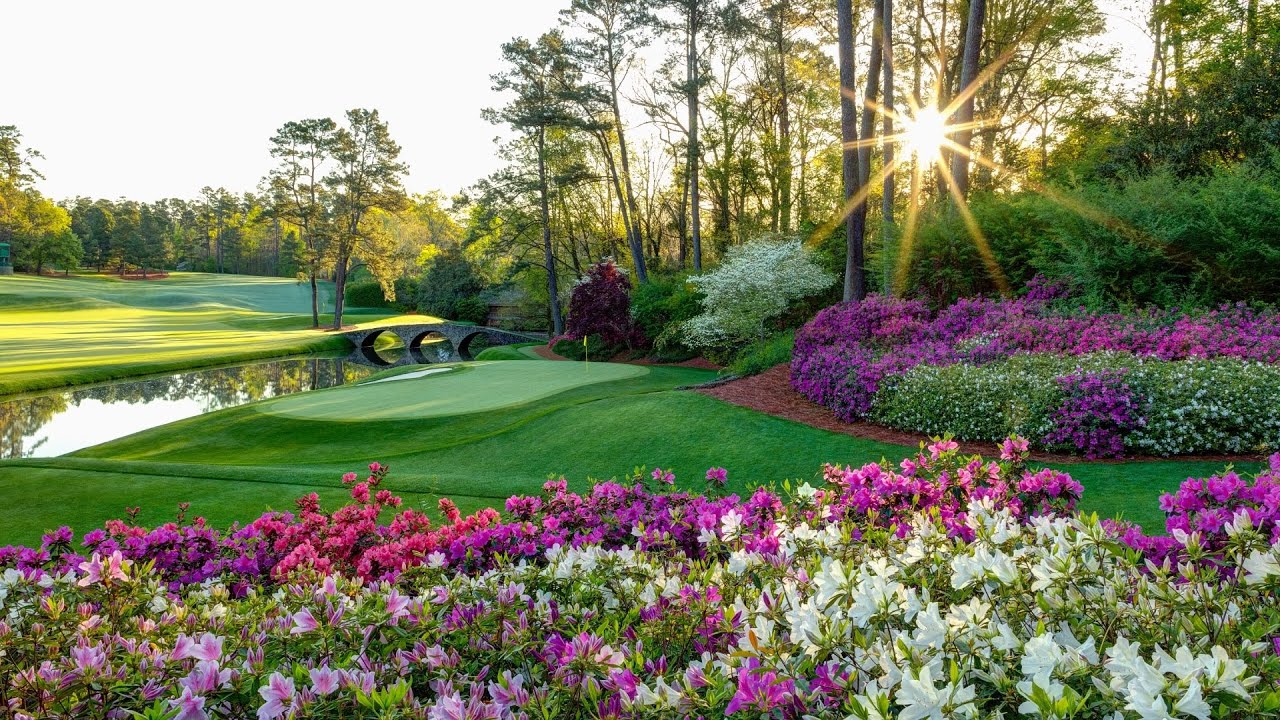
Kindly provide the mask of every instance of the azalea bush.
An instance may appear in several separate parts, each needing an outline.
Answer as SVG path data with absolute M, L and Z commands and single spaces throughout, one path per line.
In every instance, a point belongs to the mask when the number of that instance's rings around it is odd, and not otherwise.
M 769 238 L 765 237 L 731 248 L 720 265 L 708 273 L 689 278 L 689 282 L 702 294 L 702 313 L 683 324 L 686 343 L 695 348 L 722 348 L 740 343 L 763 339 L 768 333 L 767 322 L 784 314 L 793 302 L 815 295 L 832 286 L 837 279 L 821 267 L 799 240 Z
M 1063 301 L 1064 288 L 1037 282 L 1023 298 L 1008 300 L 964 299 L 934 314 L 921 302 L 872 296 L 861 303 L 828 307 L 797 333 L 791 368 L 792 386 L 804 396 L 829 408 L 844 421 L 870 419 L 896 428 L 933 434 L 952 433 L 963 439 L 994 440 L 1016 432 L 1047 448 L 1072 450 L 1093 457 L 1138 453 L 1164 455 L 1221 452 L 1266 452 L 1280 446 L 1280 314 L 1237 305 L 1197 314 L 1155 310 L 1124 314 L 1094 314 L 1070 309 Z
M 963 439 L 993 441 L 1012 433 L 1035 439 L 1043 447 L 1101 457 L 1132 453 L 1167 455 L 1202 453 L 1265 453 L 1280 447 L 1280 365 L 1226 358 L 1165 361 L 1112 352 L 1072 357 L 1022 355 L 983 364 L 918 365 L 867 390 L 866 384 L 849 381 L 834 387 L 842 392 L 861 389 L 870 404 L 863 417 L 891 427 L 933 434 L 950 432 Z M 1096 378 L 1121 378 L 1113 388 Z M 865 373 L 866 364 L 845 372 Z M 819 387 L 815 386 L 808 395 L 817 401 Z M 823 402 L 840 414 L 843 406 Z M 821 378 L 839 377 L 840 369 Z M 807 368 L 821 367 L 812 359 Z
M 707 471 L 704 495 L 674 491 L 676 479 L 661 467 L 575 495 L 557 480 L 539 496 L 511 498 L 506 521 L 469 529 L 383 581 L 352 571 L 351 559 L 390 528 L 354 537 L 355 547 L 338 547 L 337 516 L 310 519 L 305 537 L 332 564 L 302 563 L 247 583 L 233 570 L 192 582 L 170 583 L 157 562 L 128 544 L 71 558 L 70 538 L 51 538 L 38 565 L 5 553 L 0 584 L 0 701 L 14 718 L 472 718 L 844 717 L 1269 718 L 1280 712 L 1280 545 L 1275 530 L 1280 458 L 1253 483 L 1227 474 L 1185 486 L 1165 506 L 1193 523 L 1156 547 L 1138 531 L 1071 515 L 1080 488 L 1062 473 L 1026 467 L 1026 442 L 1010 437 L 991 461 L 961 456 L 945 439 L 896 464 L 825 468 L 821 483 L 736 497 L 722 492 L 728 478 L 720 467 Z M 381 491 L 385 468 L 378 466 L 363 482 L 349 477 L 357 522 Z M 1197 519 L 1229 509 L 1230 521 L 1216 530 Z

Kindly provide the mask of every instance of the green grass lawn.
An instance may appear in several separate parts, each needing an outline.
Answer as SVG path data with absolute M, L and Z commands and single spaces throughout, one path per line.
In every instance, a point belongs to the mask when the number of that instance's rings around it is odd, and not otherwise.
M 165 279 L 143 281 L 97 276 L 39 277 L 15 275 L 0 278 L 0 395 L 264 357 L 348 347 L 343 339 L 311 329 L 309 287 L 290 279 L 186 273 L 175 273 Z M 395 322 L 386 311 L 367 312 L 353 311 L 352 322 L 370 321 Z M 332 308 L 332 285 L 325 284 L 322 307 Z M 423 316 L 409 316 L 398 321 L 424 321 Z
M 814 480 L 823 462 L 861 463 L 907 456 L 913 449 L 836 434 L 755 412 L 674 387 L 708 381 L 715 373 L 696 369 L 554 362 L 480 362 L 439 374 L 276 399 L 185 420 L 59 458 L 0 462 L 0 543 L 36 541 L 41 532 L 62 522 L 84 529 L 121 515 L 125 506 L 139 506 L 144 524 L 171 520 L 177 502 L 191 501 L 192 511 L 220 524 L 254 517 L 265 508 L 287 509 L 301 493 L 316 491 L 333 504 L 344 498 L 339 476 L 375 460 L 391 465 L 390 487 L 416 507 L 431 507 L 440 496 L 452 497 L 464 511 L 501 504 L 511 494 L 537 492 L 548 476 L 564 474 L 578 490 L 586 487 L 588 478 L 604 479 L 624 475 L 640 464 L 673 470 L 680 486 L 697 489 L 708 466 L 726 466 L 734 490 L 787 480 Z M 1217 471 L 1220 463 L 1077 464 L 1065 467 L 1087 487 L 1083 508 L 1162 528 L 1156 497 L 1188 476 Z M 413 371 L 401 368 L 369 380 Z

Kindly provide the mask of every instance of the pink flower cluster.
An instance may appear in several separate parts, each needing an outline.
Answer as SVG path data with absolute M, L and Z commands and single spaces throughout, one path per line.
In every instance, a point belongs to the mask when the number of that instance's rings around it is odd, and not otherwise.
M 975 500 L 989 500 L 998 507 L 1007 507 L 1019 518 L 1041 515 L 1066 515 L 1073 512 L 1084 488 L 1066 474 L 1048 468 L 1033 470 L 1024 467 L 1027 456 L 1027 442 L 1017 437 L 1008 439 L 1002 447 L 1002 460 L 998 462 L 958 455 L 958 444 L 949 440 L 934 441 L 914 458 L 904 459 L 897 468 L 881 464 L 869 464 L 859 468 L 828 465 L 823 472 L 831 490 L 820 491 L 822 503 L 829 508 L 829 518 L 862 521 L 877 527 L 897 527 L 903 535 L 910 529 L 905 520 L 921 510 L 934 510 L 951 534 L 969 540 L 972 532 L 966 524 L 966 509 Z
M 1088 458 L 1117 457 L 1124 455 L 1124 439 L 1126 434 L 1145 423 L 1137 397 L 1125 380 L 1126 370 L 1089 371 L 1079 370 L 1056 379 L 1066 396 L 1065 401 L 1054 413 L 1052 429 L 1044 437 L 1045 445 L 1060 446 L 1082 450 Z

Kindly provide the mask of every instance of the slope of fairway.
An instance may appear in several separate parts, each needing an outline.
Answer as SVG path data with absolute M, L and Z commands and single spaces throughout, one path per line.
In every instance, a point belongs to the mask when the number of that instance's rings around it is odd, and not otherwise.
M 0 278 L 0 395 L 251 359 L 349 346 L 344 339 L 310 329 L 310 288 L 291 279 L 177 273 L 163 280 L 128 281 L 96 276 L 74 276 L 67 278 L 12 276 Z M 353 321 L 383 319 L 386 312 L 376 316 L 355 314 Z M 325 306 L 332 306 L 332 287 L 325 285 Z M 414 315 L 417 322 L 434 320 Z
M 580 386 L 648 374 L 642 366 L 602 363 L 587 366 L 579 363 L 541 363 L 479 362 L 460 366 L 448 373 L 434 374 L 393 382 L 380 382 L 288 396 L 255 406 L 260 412 L 296 418 L 318 420 L 357 421 L 437 417 L 487 411 L 525 403 Z

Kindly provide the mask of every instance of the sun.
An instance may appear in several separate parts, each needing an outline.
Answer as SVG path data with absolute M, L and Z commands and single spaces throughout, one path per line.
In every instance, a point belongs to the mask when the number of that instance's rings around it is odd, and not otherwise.
M 940 157 L 940 151 L 947 138 L 949 131 L 945 117 L 932 107 L 924 107 L 917 110 L 912 118 L 904 118 L 905 129 L 902 136 L 905 148 L 913 155 L 923 162 L 931 162 Z

